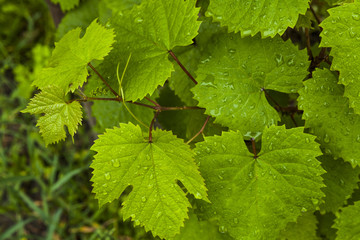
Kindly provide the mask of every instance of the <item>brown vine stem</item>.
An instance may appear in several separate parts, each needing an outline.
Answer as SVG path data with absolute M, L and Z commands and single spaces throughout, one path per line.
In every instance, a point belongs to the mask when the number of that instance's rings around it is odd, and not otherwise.
M 160 105 L 155 101 L 147 97 L 145 97 L 145 99 L 152 103 L 156 106 L 160 107 Z
M 177 63 L 181 68 L 194 83 L 196 84 L 198 83 L 194 78 L 183 65 L 172 51 L 173 50 L 169 50 L 168 52 Z
M 150 125 L 149 130 L 149 143 L 152 143 L 152 132 L 155 121 L 160 111 L 156 111 Z
M 321 22 L 320 18 L 318 17 L 315 11 L 311 5 L 309 2 L 310 9 L 316 20 L 319 25 Z
M 186 142 L 186 144 L 189 144 L 190 143 L 198 136 L 203 132 L 210 118 L 210 116 L 207 116 L 207 118 L 204 123 L 202 127 L 199 132 L 194 135 L 191 139 Z
M 95 68 L 91 63 L 88 63 L 88 65 L 98 76 L 102 81 L 109 89 L 117 98 L 121 98 L 120 97 L 116 92 L 107 82 L 102 76 Z
M 310 29 L 306 28 L 305 29 L 306 43 L 307 51 L 309 58 L 312 62 L 313 58 L 313 55 L 311 49 L 311 44 L 310 39 L 309 30 Z
M 256 149 L 255 140 L 256 139 L 252 138 L 250 139 L 252 144 L 252 148 L 255 160 L 258 156 L 257 155 Z

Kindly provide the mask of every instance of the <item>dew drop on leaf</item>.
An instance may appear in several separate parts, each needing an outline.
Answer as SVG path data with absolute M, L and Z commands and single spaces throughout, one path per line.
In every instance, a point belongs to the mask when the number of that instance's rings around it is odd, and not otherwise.
M 197 199 L 201 199 L 202 198 L 202 194 L 200 192 L 196 192 L 195 196 Z
M 307 209 L 304 207 L 302 207 L 301 212 L 305 213 L 306 211 L 307 213 Z
M 324 139 L 323 139 L 325 143 L 329 143 L 330 142 L 330 138 L 327 133 L 326 135 L 325 133 Z
M 143 21 L 144 20 L 140 17 L 136 17 L 138 18 L 135 18 L 135 23 L 142 23 Z
M 238 218 L 234 218 L 233 220 L 235 224 L 238 224 Z
M 118 159 L 115 159 L 111 160 L 113 167 L 120 167 L 120 161 Z
M 227 228 L 224 226 L 219 226 L 219 232 L 222 233 L 226 233 L 227 232 Z
M 360 142 L 360 135 L 358 135 L 356 139 L 357 142 Z
M 221 146 L 224 152 L 226 152 L 227 149 L 225 145 L 223 143 L 222 146 Z
M 306 137 L 308 138 L 305 139 L 306 143 L 310 143 L 310 138 Z
M 273 145 L 274 144 L 270 143 L 268 148 L 271 152 L 273 149 Z
M 236 49 L 230 49 L 227 51 L 231 54 L 235 53 L 236 51 Z
M 110 173 L 105 173 L 105 178 L 106 180 L 110 180 L 111 176 Z
M 360 15 L 356 13 L 354 13 L 353 12 L 352 17 L 355 21 L 359 21 L 360 19 Z
M 146 202 L 146 200 L 147 200 L 145 196 L 144 195 L 141 199 L 142 202 Z
M 319 200 L 317 199 L 311 199 L 312 203 L 317 206 L 319 204 Z

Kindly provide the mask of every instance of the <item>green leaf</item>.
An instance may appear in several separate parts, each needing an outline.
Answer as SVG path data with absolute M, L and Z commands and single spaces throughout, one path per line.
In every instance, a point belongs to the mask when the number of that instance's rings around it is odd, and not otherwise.
M 111 45 L 114 40 L 114 35 L 113 30 L 106 29 L 98 23 L 96 18 L 87 29 L 85 34 L 81 39 L 79 36 L 81 32 L 81 28 L 77 28 L 69 32 L 57 43 L 50 59 L 47 67 L 40 72 L 33 84 L 42 89 L 50 85 L 54 85 L 64 89 L 66 93 L 70 91 L 74 91 L 86 81 L 88 75 L 87 66 L 88 63 L 93 60 L 101 60 L 108 54 L 111 49 Z
M 360 68 L 357 59 L 360 53 L 360 44 L 359 40 L 360 32 L 360 2 L 354 2 L 330 9 L 329 10 L 330 16 L 321 23 L 323 30 L 321 34 L 322 39 L 320 47 L 331 47 L 332 49 L 330 55 L 333 56 L 331 70 L 336 70 L 340 72 L 339 83 L 345 85 L 345 90 L 344 94 L 349 100 L 350 107 L 354 109 L 355 113 L 360 114 L 360 99 L 359 95 L 360 89 Z
M 226 234 L 218 232 L 218 228 L 214 222 L 208 221 L 202 221 L 198 219 L 197 215 L 193 213 L 189 213 L 189 219 L 185 221 L 184 227 L 181 230 L 180 234 L 175 237 L 174 240 L 187 240 L 191 239 L 202 240 L 231 240 L 232 238 Z
M 334 228 L 338 229 L 337 236 L 336 240 L 355 240 L 360 238 L 360 201 L 356 201 L 354 205 L 352 205 L 342 208 L 341 212 L 338 215 L 335 221 Z
M 64 127 L 65 125 L 72 138 L 77 130 L 79 123 L 81 126 L 82 116 L 82 108 L 79 102 L 76 101 L 69 103 L 65 101 L 65 95 L 63 90 L 57 87 L 53 86 L 48 87 L 43 89 L 41 93 L 37 94 L 34 98 L 32 98 L 26 109 L 22 111 L 23 113 L 40 114 L 45 114 L 39 118 L 37 125 L 40 129 L 40 132 L 45 141 L 46 145 L 57 142 L 66 138 L 66 133 Z
M 300 109 L 304 110 L 303 119 L 305 119 L 305 127 L 310 128 L 313 133 L 317 136 L 321 144 L 325 149 L 326 153 L 332 154 L 336 158 L 343 158 L 345 161 L 350 162 L 353 167 L 360 166 L 359 156 L 360 154 L 360 116 L 355 114 L 353 110 L 349 108 L 349 100 L 343 96 L 344 92 L 344 86 L 337 84 L 337 78 L 332 72 L 327 69 L 317 69 L 313 74 L 313 78 L 304 82 L 305 87 L 299 91 L 300 96 L 298 99 Z
M 57 28 L 56 35 L 56 40 L 58 40 L 62 38 L 67 32 L 75 28 L 80 27 L 83 29 L 87 29 L 85 28 L 90 25 L 93 20 L 99 16 L 99 6 L 100 2 L 97 0 L 88 0 L 84 2 L 80 5 L 80 6 L 66 13 L 66 15 L 62 18 L 60 23 Z
M 283 240 L 321 240 L 316 235 L 317 224 L 317 220 L 315 215 L 311 212 L 307 212 L 298 218 L 296 223 L 292 222 L 289 223 L 284 231 L 283 231 L 278 239 Z
M 360 169 L 358 166 L 354 170 L 349 163 L 345 162 L 341 159 L 335 160 L 329 155 L 324 155 L 318 158 L 322 162 L 322 166 L 326 172 L 323 176 L 326 187 L 322 190 L 325 194 L 324 203 L 320 205 L 320 209 L 329 212 L 336 212 L 345 204 L 346 200 L 350 198 L 354 190 L 354 189 L 358 188 Z
M 132 186 L 132 190 L 123 204 L 122 212 L 124 219 L 131 218 L 138 225 L 144 226 L 147 231 L 151 230 L 154 236 L 158 236 L 162 238 L 173 237 L 178 233 L 187 215 L 187 208 L 191 207 L 184 191 L 176 181 L 180 181 L 187 191 L 198 199 L 203 199 L 208 201 L 204 182 L 193 159 L 194 154 L 184 142 L 168 132 L 159 130 L 153 131 L 153 142 L 149 143 L 144 137 L 140 127 L 130 124 L 120 124 L 120 128 L 108 129 L 104 135 L 100 135 L 91 149 L 97 152 L 95 159 L 91 165 L 94 170 L 92 180 L 96 197 L 99 201 L 100 206 L 119 198 L 127 187 Z
M 218 219 L 220 228 L 224 231 L 228 231 L 230 235 L 238 239 L 272 239 L 277 237 L 280 231 L 284 229 L 289 222 L 295 222 L 302 212 L 311 211 L 320 203 L 320 198 L 324 195 L 320 189 L 323 185 L 321 176 L 324 172 L 316 158 L 321 154 L 318 144 L 314 142 L 315 136 L 303 133 L 303 128 L 286 129 L 282 126 L 273 126 L 263 131 L 261 151 L 255 156 L 250 152 L 245 144 L 241 134 L 237 132 L 225 132 L 221 136 L 205 137 L 205 142 L 196 144 L 197 161 L 200 166 L 200 170 L 208 188 L 208 193 L 211 204 L 202 209 L 207 213 L 209 218 L 213 217 Z
M 163 85 L 166 80 L 170 77 L 171 73 L 174 69 L 173 65 L 168 58 L 168 51 L 177 46 L 186 46 L 192 43 L 192 39 L 196 36 L 200 23 L 197 21 L 199 9 L 195 7 L 195 0 L 182 1 L 148 0 L 138 6 L 134 6 L 130 11 L 125 11 L 121 14 L 117 15 L 111 19 L 110 23 L 117 33 L 116 42 L 114 45 L 114 49 L 105 60 L 102 65 L 100 71 L 111 83 L 114 87 L 114 89 L 118 89 L 116 78 L 116 66 L 120 61 L 120 73 L 124 67 L 127 59 L 131 53 L 131 58 L 123 82 L 123 87 L 126 100 L 134 100 L 141 99 L 148 94 L 152 94 L 159 85 Z
M 56 4 L 59 3 L 62 11 L 64 12 L 72 9 L 79 4 L 79 0 L 51 0 L 52 2 Z
M 215 122 L 219 123 L 232 129 L 239 130 L 244 134 L 248 132 L 256 133 L 262 131 L 265 126 L 269 126 L 277 123 L 280 119 L 279 115 L 273 107 L 268 103 L 264 90 L 273 90 L 287 93 L 296 92 L 302 85 L 302 81 L 307 75 L 308 62 L 306 52 L 300 51 L 290 42 L 283 42 L 281 38 L 277 37 L 273 39 L 262 39 L 258 36 L 251 38 L 242 38 L 237 34 L 220 34 L 212 42 L 211 46 L 213 49 L 212 54 L 200 64 L 196 73 L 199 84 L 194 87 L 193 90 L 195 97 L 199 102 L 199 106 L 206 108 L 206 113 L 216 118 Z
M 353 1 L 355 0 L 325 0 L 328 4 L 332 6 L 337 5 L 341 5 L 345 3 L 355 2 Z
M 261 32 L 262 37 L 273 37 L 277 34 L 283 34 L 288 27 L 294 27 L 297 21 L 299 13 L 304 15 L 309 5 L 309 0 L 299 0 L 277 1 L 267 0 L 253 1 L 245 0 L 241 1 L 233 0 L 229 0 L 225 2 L 221 0 L 211 0 L 207 13 L 207 16 L 212 16 L 215 21 L 219 22 L 223 25 L 228 27 L 229 32 L 237 32 L 241 31 L 241 36 L 253 36 L 260 32 Z

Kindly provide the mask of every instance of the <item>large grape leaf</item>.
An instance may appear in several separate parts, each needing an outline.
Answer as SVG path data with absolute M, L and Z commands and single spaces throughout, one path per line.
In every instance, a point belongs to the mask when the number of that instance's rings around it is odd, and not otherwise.
M 337 232 L 337 236 L 336 240 L 355 240 L 360 239 L 360 201 L 356 201 L 354 205 L 352 205 L 342 208 L 341 212 L 337 215 L 334 226 L 334 227 L 339 230 Z
M 297 21 L 299 14 L 305 14 L 308 7 L 309 0 L 290 0 L 284 1 L 262 0 L 255 1 L 245 0 L 230 0 L 226 1 L 220 0 L 211 0 L 207 13 L 207 16 L 212 16 L 214 20 L 219 22 L 223 25 L 228 27 L 229 32 L 241 32 L 242 36 L 254 36 L 260 31 L 263 37 L 273 37 L 277 34 L 283 34 L 288 27 L 294 27 Z
M 104 135 L 100 135 L 91 149 L 97 152 L 95 159 L 91 165 L 94 170 L 92 179 L 95 192 L 101 206 L 118 198 L 128 186 L 132 186 L 132 190 L 123 204 L 122 212 L 124 220 L 130 218 L 138 225 L 144 226 L 147 231 L 151 230 L 154 235 L 162 238 L 173 237 L 178 233 L 187 215 L 187 208 L 191 207 L 185 193 L 177 181 L 180 181 L 187 191 L 198 199 L 208 200 L 204 182 L 193 159 L 194 154 L 182 140 L 177 138 L 170 132 L 159 130 L 153 131 L 153 139 L 152 143 L 145 139 L 139 126 L 128 124 L 120 124 L 120 128 L 108 129 Z
M 50 85 L 54 85 L 60 87 L 66 91 L 64 92 L 74 91 L 86 81 L 88 75 L 87 66 L 90 61 L 95 60 L 101 60 L 108 54 L 111 49 L 111 46 L 114 41 L 114 35 L 113 30 L 109 30 L 98 24 L 96 18 L 88 27 L 84 36 L 80 38 L 81 29 L 77 28 L 69 32 L 57 43 L 47 66 L 39 73 L 33 84 L 42 89 Z
M 76 101 L 69 103 L 65 101 L 65 95 L 63 90 L 54 86 L 50 86 L 45 88 L 31 100 L 26 109 L 21 112 L 25 113 L 38 114 L 44 114 L 38 119 L 37 126 L 40 128 L 40 132 L 45 141 L 46 145 L 57 142 L 66 138 L 66 133 L 64 127 L 65 125 L 67 127 L 69 134 L 73 137 L 78 127 L 82 120 L 82 112 L 80 103 Z
M 168 58 L 168 51 L 177 46 L 186 46 L 192 43 L 192 39 L 196 36 L 200 23 L 197 21 L 199 9 L 195 7 L 195 0 L 181 1 L 153 0 L 144 0 L 141 5 L 136 5 L 131 9 L 113 17 L 109 23 L 115 30 L 117 34 L 114 50 L 105 59 L 100 69 L 101 73 L 109 80 L 114 88 L 118 89 L 116 77 L 116 66 L 120 61 L 120 72 L 124 69 L 127 59 L 131 53 L 131 58 L 122 85 L 126 100 L 134 100 L 141 99 L 148 94 L 152 94 L 158 86 L 163 84 L 170 77 L 171 73 L 174 69 L 173 65 Z
M 197 143 L 196 148 L 197 158 L 201 173 L 207 185 L 209 198 L 211 202 L 203 211 L 207 211 L 207 216 L 217 218 L 221 229 L 228 231 L 230 235 L 237 239 L 275 239 L 281 230 L 290 222 L 295 222 L 302 212 L 311 211 L 320 203 L 320 198 L 324 195 L 320 189 L 323 185 L 321 176 L 324 172 L 316 158 L 321 154 L 318 144 L 314 142 L 315 136 L 303 133 L 303 128 L 286 129 L 282 126 L 273 126 L 265 129 L 262 138 L 261 150 L 255 157 L 248 149 L 244 142 L 242 135 L 238 132 L 225 132 L 221 136 L 205 137 L 205 142 Z
M 281 119 L 276 111 L 268 102 L 265 95 L 265 91 L 269 89 L 286 93 L 296 92 L 302 85 L 302 80 L 306 77 L 308 65 L 307 56 L 305 51 L 300 51 L 290 42 L 283 42 L 281 38 L 277 37 L 273 39 L 262 39 L 258 36 L 254 37 L 241 38 L 239 34 L 219 34 L 217 38 L 214 38 L 209 48 L 213 48 L 212 54 L 200 64 L 196 73 L 199 84 L 192 89 L 194 96 L 199 102 L 199 106 L 206 108 L 206 113 L 216 118 L 216 122 L 234 129 L 239 130 L 244 134 L 248 132 L 261 132 L 265 126 L 269 126 L 275 123 Z
M 360 1 L 347 4 L 329 9 L 330 16 L 321 23 L 323 30 L 321 34 L 322 39 L 320 47 L 331 47 L 332 49 L 330 55 L 333 56 L 331 70 L 336 70 L 340 72 L 339 83 L 345 85 L 345 90 L 344 94 L 349 100 L 350 107 L 354 109 L 355 113 L 360 114 L 360 68 L 358 63 L 359 59 L 360 51 Z
M 337 212 L 341 206 L 342 207 L 346 200 L 350 198 L 355 189 L 358 188 L 359 177 L 360 171 L 360 167 L 353 168 L 349 163 L 345 162 L 341 159 L 334 160 L 330 155 L 324 155 L 318 158 L 322 162 L 322 166 L 326 172 L 323 176 L 326 187 L 322 190 L 325 194 L 324 203 L 320 204 L 320 209 L 329 212 Z
M 343 96 L 344 92 L 344 86 L 337 84 L 337 78 L 329 69 L 317 69 L 313 74 L 313 78 L 304 82 L 305 87 L 299 91 L 300 96 L 298 99 L 300 109 L 304 110 L 303 118 L 305 119 L 305 127 L 310 128 L 313 133 L 317 136 L 321 144 L 326 150 L 327 153 L 333 154 L 335 158 L 343 158 L 345 161 L 350 162 L 353 167 L 360 166 L 360 162 L 359 158 L 360 152 L 360 116 L 354 113 L 353 109 L 349 108 L 349 100 Z

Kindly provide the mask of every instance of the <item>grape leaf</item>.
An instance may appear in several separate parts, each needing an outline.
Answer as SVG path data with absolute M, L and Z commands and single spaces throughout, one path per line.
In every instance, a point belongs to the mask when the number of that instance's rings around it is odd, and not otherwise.
M 355 2 L 353 1 L 355 0 L 325 0 L 328 4 L 332 6 L 337 5 L 341 5 L 345 3 Z
M 227 230 L 229 234 L 237 239 L 272 239 L 277 237 L 280 230 L 284 229 L 289 222 L 295 222 L 297 218 L 302 212 L 311 211 L 318 205 L 323 194 L 320 189 L 323 185 L 321 175 L 324 171 L 315 157 L 322 155 L 318 144 L 314 142 L 315 136 L 303 133 L 303 128 L 286 129 L 282 126 L 273 126 L 264 129 L 261 150 L 256 157 L 249 152 L 239 132 L 225 132 L 221 136 L 205 137 L 205 142 L 197 143 L 196 148 L 197 158 L 201 174 L 205 179 L 211 204 L 204 208 L 208 217 L 218 218 L 220 229 Z
M 88 27 L 84 36 L 80 38 L 81 29 L 77 28 L 69 32 L 57 43 L 50 59 L 47 67 L 42 70 L 38 75 L 33 84 L 42 89 L 50 85 L 54 85 L 66 90 L 65 92 L 74 91 L 86 81 L 88 75 L 87 64 L 94 59 L 101 60 L 108 54 L 111 49 L 111 45 L 114 40 L 114 35 L 113 30 L 106 29 L 97 23 L 96 18 Z
M 360 114 L 360 99 L 359 95 L 360 91 L 360 68 L 358 64 L 358 57 L 360 53 L 360 45 L 359 41 L 360 31 L 360 2 L 354 2 L 330 9 L 329 10 L 330 16 L 321 23 L 323 30 L 321 34 L 322 39 L 320 47 L 331 47 L 332 49 L 330 55 L 333 56 L 331 70 L 336 70 L 340 72 L 339 83 L 345 85 L 345 90 L 344 94 L 349 100 L 350 107 L 354 109 L 355 113 Z
M 358 201 L 352 205 L 342 208 L 341 212 L 340 212 L 335 220 L 334 228 L 338 229 L 337 234 L 337 240 L 355 240 L 360 238 L 360 202 Z
M 350 198 L 355 188 L 358 188 L 360 169 L 358 166 L 354 170 L 349 163 L 345 162 L 341 159 L 335 160 L 329 155 L 324 155 L 318 158 L 322 162 L 322 166 L 326 172 L 323 176 L 326 187 L 322 190 L 325 194 L 324 203 L 320 205 L 320 209 L 329 212 L 337 212 L 341 206 L 342 207 L 346 200 Z
M 231 240 L 232 238 L 226 234 L 218 232 L 218 228 L 214 222 L 208 221 L 202 221 L 198 219 L 196 214 L 192 213 L 189 214 L 189 219 L 185 221 L 184 227 L 181 228 L 181 230 L 180 234 L 175 237 L 174 240 L 187 240 L 191 239 L 202 240 Z
M 245 0 L 247 1 L 230 0 L 226 1 L 218 0 L 211 0 L 207 13 L 207 16 L 212 16 L 214 20 L 220 22 L 223 26 L 228 26 L 229 32 L 239 32 L 240 30 L 242 36 L 253 36 L 260 32 L 261 32 L 262 37 L 273 37 L 277 34 L 283 34 L 288 27 L 294 27 L 297 21 L 299 14 L 305 14 L 308 7 L 309 0 L 299 0 L 277 1 L 268 0 L 252 1 Z
M 79 0 L 51 0 L 52 2 L 56 4 L 59 3 L 62 11 L 64 12 L 72 9 L 79 4 Z
M 134 6 L 130 11 L 125 11 L 121 14 L 117 15 L 110 20 L 110 24 L 115 30 L 117 34 L 114 50 L 105 59 L 100 69 L 100 71 L 110 82 L 115 89 L 118 89 L 116 77 L 116 66 L 120 61 L 120 72 L 124 69 L 126 60 L 131 54 L 131 58 L 122 84 L 124 89 L 125 99 L 134 101 L 154 92 L 158 85 L 162 85 L 170 76 L 174 69 L 173 65 L 168 58 L 168 51 L 177 46 L 186 46 L 192 43 L 192 39 L 196 36 L 200 23 L 197 21 L 199 9 L 195 7 L 195 0 L 181 1 L 152 0 L 142 1 L 142 4 Z
M 91 24 L 91 23 L 95 18 L 99 16 L 99 6 L 100 2 L 97 0 L 88 0 L 84 2 L 80 5 L 80 6 L 66 13 L 66 15 L 62 18 L 60 23 L 57 28 L 56 35 L 56 40 L 58 40 L 62 38 L 67 32 L 77 27 L 80 27 L 84 29 Z
M 317 224 L 317 220 L 315 215 L 311 212 L 306 212 L 298 218 L 296 223 L 292 222 L 289 223 L 284 231 L 282 231 L 280 237 L 277 239 L 282 240 L 321 240 L 316 235 Z
M 77 130 L 79 123 L 81 126 L 82 116 L 82 112 L 80 103 L 75 101 L 68 104 L 65 100 L 65 95 L 63 90 L 55 86 L 50 86 L 45 88 L 31 100 L 26 109 L 22 110 L 23 113 L 40 114 L 45 114 L 39 118 L 37 125 L 40 129 L 40 132 L 45 141 L 46 145 L 57 142 L 66 138 L 66 133 L 63 125 L 67 126 L 69 134 L 73 137 Z
M 237 34 L 219 34 L 219 36 L 213 40 L 209 48 L 213 48 L 212 54 L 209 58 L 202 61 L 196 73 L 199 84 L 192 89 L 196 98 L 199 102 L 199 106 L 206 108 L 206 113 L 216 118 L 215 122 L 219 123 L 232 129 L 239 130 L 244 134 L 248 132 L 261 132 L 265 126 L 269 126 L 275 123 L 281 119 L 275 109 L 268 102 L 264 90 L 273 90 L 287 93 L 296 92 L 302 85 L 302 80 L 306 77 L 308 64 L 306 52 L 299 50 L 289 42 L 283 42 L 281 38 L 277 37 L 273 39 L 262 39 L 258 36 L 251 38 L 242 38 Z
M 121 124 L 120 128 L 108 129 L 104 135 L 100 135 L 91 149 L 97 152 L 95 159 L 91 165 L 94 170 L 92 179 L 95 192 L 101 206 L 118 198 L 128 186 L 133 186 L 132 190 L 123 204 L 122 213 L 125 220 L 131 217 L 135 224 L 144 226 L 147 231 L 151 230 L 154 236 L 158 235 L 162 238 L 173 237 L 178 233 L 187 215 L 187 208 L 192 207 L 182 189 L 177 183 L 178 180 L 195 198 L 208 201 L 204 182 L 193 159 L 194 154 L 182 140 L 177 138 L 170 132 L 159 130 L 153 131 L 153 142 L 149 143 L 144 137 L 140 127 L 132 124 Z
M 353 109 L 349 108 L 349 100 L 343 96 L 344 92 L 344 86 L 337 84 L 337 77 L 328 69 L 319 69 L 313 72 L 313 78 L 304 82 L 305 87 L 299 91 L 300 96 L 298 99 L 300 109 L 304 110 L 303 119 L 305 119 L 305 127 L 310 128 L 318 138 L 321 144 L 325 149 L 326 153 L 331 153 L 336 158 L 341 158 L 350 163 L 353 167 L 360 166 L 359 156 L 360 154 L 360 116 L 355 114 Z

